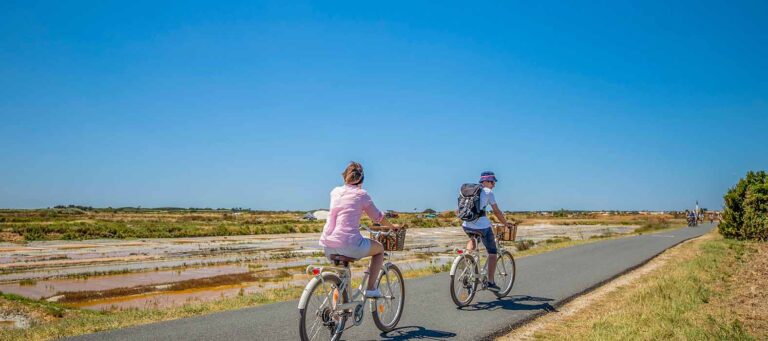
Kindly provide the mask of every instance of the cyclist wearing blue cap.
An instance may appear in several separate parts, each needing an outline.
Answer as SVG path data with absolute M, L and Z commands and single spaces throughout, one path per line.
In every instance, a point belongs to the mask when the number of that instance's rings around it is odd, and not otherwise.
M 499 291 L 500 289 L 493 280 L 495 273 L 497 258 L 497 248 L 494 234 L 492 230 L 492 223 L 486 214 L 482 214 L 477 220 L 471 221 L 464 221 L 462 225 L 463 229 L 469 234 L 471 232 L 479 233 L 483 236 L 481 239 L 489 255 L 488 260 L 488 289 L 494 291 Z M 493 193 L 493 189 L 497 180 L 494 173 L 490 171 L 481 172 L 481 176 L 479 181 L 483 188 L 480 194 L 480 206 L 484 212 L 486 207 L 490 205 L 494 214 L 502 224 L 509 225 L 503 213 L 498 207 Z M 467 249 L 472 250 L 475 248 L 474 241 L 471 237 L 467 245 Z

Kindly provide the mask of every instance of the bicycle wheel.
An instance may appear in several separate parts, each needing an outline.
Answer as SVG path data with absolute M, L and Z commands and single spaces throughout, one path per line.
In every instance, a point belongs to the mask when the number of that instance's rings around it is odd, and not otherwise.
M 342 281 L 336 274 L 330 273 L 324 273 L 322 281 L 318 280 L 308 286 L 309 296 L 304 307 L 299 309 L 300 317 L 300 337 L 302 341 L 319 340 L 329 339 L 332 340 L 337 340 L 341 337 L 348 315 L 334 316 L 334 308 L 341 304 L 349 302 L 348 293 L 346 289 L 342 292 L 338 291 Z
M 451 297 L 453 301 L 457 306 L 462 307 L 470 303 L 476 294 L 478 284 L 475 279 L 479 276 L 477 265 L 473 259 L 468 256 L 461 256 L 454 262 L 457 262 L 454 273 L 451 277 L 450 289 L 451 293 Z
M 506 296 L 511 290 L 514 284 L 516 272 L 516 268 L 514 259 L 511 253 L 505 250 L 498 255 L 496 270 L 494 276 L 494 280 L 501 290 L 493 293 L 500 298 Z
M 387 264 L 380 273 L 377 283 L 379 289 L 384 297 L 374 301 L 374 306 L 372 310 L 372 314 L 373 320 L 378 329 L 384 332 L 388 332 L 394 329 L 397 325 L 402 315 L 405 298 L 405 292 L 403 276 L 399 268 L 393 264 Z

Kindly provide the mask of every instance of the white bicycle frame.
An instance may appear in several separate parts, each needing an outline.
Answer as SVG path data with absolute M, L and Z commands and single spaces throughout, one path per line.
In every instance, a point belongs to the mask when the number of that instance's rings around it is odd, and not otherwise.
M 454 259 L 450 272 L 450 275 L 455 275 L 460 259 L 466 257 L 470 257 L 474 262 L 476 264 L 480 265 L 481 258 L 484 258 L 485 261 L 482 265 L 478 274 L 479 278 L 474 278 L 474 273 L 472 273 L 470 279 L 476 282 L 483 283 L 483 284 L 487 283 L 488 265 L 488 258 L 487 249 L 484 253 L 486 257 L 482 257 L 481 252 L 479 250 L 481 241 L 479 236 L 476 235 L 471 237 L 475 241 L 475 246 L 474 250 L 458 249 L 455 251 L 460 254 Z M 506 249 L 497 241 L 497 249 L 500 255 Z M 469 270 L 468 267 L 465 271 Z
M 314 276 L 306 286 L 301 296 L 298 306 L 299 310 L 306 306 L 306 304 L 311 294 L 311 288 L 313 288 L 316 282 L 321 282 L 324 286 L 324 273 L 336 273 L 342 281 L 337 290 L 340 294 L 344 292 L 351 282 L 352 273 L 350 267 L 328 266 L 321 266 L 309 265 L 307 268 L 307 274 Z M 361 315 L 365 315 L 365 308 L 363 294 L 363 285 L 367 285 L 369 274 L 366 270 L 359 286 L 353 293 L 350 298 L 350 302 L 334 307 L 333 312 L 340 315 L 347 314 L 356 311 L 358 306 L 362 305 Z M 382 271 L 391 265 L 389 252 L 384 253 L 385 258 L 382 267 Z M 390 235 L 392 232 L 373 231 L 364 226 L 367 231 L 373 233 L 375 237 L 382 235 Z M 330 297 L 326 297 L 322 304 L 324 307 Z M 381 297 L 387 299 L 393 299 L 392 295 Z M 376 301 L 371 299 L 371 309 L 374 309 L 373 305 Z M 355 325 L 359 325 L 361 321 L 355 321 Z M 389 285 L 389 278 L 387 275 L 387 282 Z

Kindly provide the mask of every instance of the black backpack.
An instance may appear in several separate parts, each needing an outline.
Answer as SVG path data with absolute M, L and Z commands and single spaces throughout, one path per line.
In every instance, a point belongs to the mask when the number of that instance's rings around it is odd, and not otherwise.
M 458 198 L 458 210 L 457 217 L 464 221 L 467 221 L 471 222 L 476 220 L 485 215 L 485 207 L 480 207 L 480 195 L 482 191 L 482 187 L 480 184 L 468 183 L 461 186 Z

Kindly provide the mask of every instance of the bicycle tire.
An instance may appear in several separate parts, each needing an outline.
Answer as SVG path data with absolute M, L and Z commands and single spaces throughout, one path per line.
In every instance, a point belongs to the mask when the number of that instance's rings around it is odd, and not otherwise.
M 499 298 L 505 297 L 511 290 L 514 284 L 516 275 L 516 266 L 514 258 L 510 252 L 505 250 L 501 253 L 497 259 L 496 269 L 494 277 L 494 280 L 497 285 L 501 284 L 498 277 L 501 273 L 505 278 L 511 278 L 508 282 L 505 281 L 505 286 L 500 288 L 498 292 L 493 293 Z
M 480 274 L 476 263 L 472 257 L 468 256 L 462 256 L 453 262 L 458 262 L 455 268 L 456 272 L 450 276 L 451 281 L 450 284 L 450 292 L 453 302 L 459 307 L 463 307 L 469 304 L 473 299 L 477 292 L 478 284 L 476 280 Z M 458 279 L 461 283 L 462 287 L 466 288 L 468 292 L 466 298 L 462 300 L 462 299 L 456 295 L 460 295 L 456 291 L 457 280 L 456 276 L 463 277 Z M 465 276 L 464 269 L 472 271 L 472 278 L 468 278 L 463 276 Z M 462 263 L 468 264 L 462 268 Z
M 337 289 L 341 284 L 341 280 L 337 274 L 331 273 L 322 273 L 323 281 L 316 281 L 308 288 L 310 295 L 306 301 L 305 306 L 299 308 L 300 319 L 299 322 L 299 333 L 301 341 L 309 341 L 323 339 L 313 337 L 323 330 L 323 328 L 327 328 L 331 340 L 339 340 L 342 333 L 348 317 L 346 315 L 342 316 L 338 322 L 333 322 L 332 327 L 321 324 L 315 332 L 315 327 L 311 327 L 312 336 L 308 335 L 307 326 L 307 318 L 314 315 L 320 317 L 322 322 L 323 316 L 320 315 L 327 313 L 327 310 L 322 312 L 318 315 L 319 309 L 327 309 L 321 306 L 311 315 L 309 313 L 307 307 L 315 296 L 316 289 L 324 285 L 331 288 L 331 290 Z M 336 302 L 341 304 L 349 302 L 348 290 L 345 290 L 338 295 L 341 302 Z
M 383 295 L 398 295 L 393 299 L 399 302 L 395 311 L 395 315 L 389 323 L 383 323 L 381 314 L 392 310 L 390 305 L 387 310 L 387 305 L 379 299 L 374 301 L 374 306 L 372 310 L 372 314 L 373 320 L 377 328 L 383 332 L 388 332 L 393 330 L 397 325 L 402 315 L 405 302 L 405 285 L 403 276 L 401 271 L 395 264 L 385 264 L 377 279 L 377 284 Z M 395 277 L 399 284 L 399 288 L 393 289 L 390 285 L 386 290 L 382 290 L 382 284 L 387 287 L 387 275 L 389 275 L 389 284 L 393 284 Z M 391 291 L 398 291 L 396 293 Z

